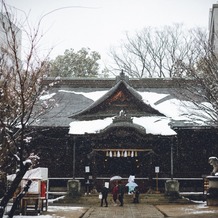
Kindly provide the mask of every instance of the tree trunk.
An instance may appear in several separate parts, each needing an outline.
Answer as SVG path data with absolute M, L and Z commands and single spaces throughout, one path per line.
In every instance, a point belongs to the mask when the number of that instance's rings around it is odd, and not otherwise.
M 9 189 L 5 194 L 2 199 L 0 205 L 0 218 L 2 218 L 4 214 L 5 209 L 9 201 L 13 196 L 14 193 L 18 187 L 23 177 L 31 165 L 31 163 L 26 163 L 22 169 L 22 170 L 19 171 L 16 176 L 12 183 L 10 188 Z
M 26 194 L 27 193 L 32 182 L 33 181 L 29 180 L 28 181 L 24 188 L 19 194 L 16 198 L 16 199 L 13 204 L 11 209 L 8 215 L 8 218 L 13 218 L 15 211 L 21 200 Z

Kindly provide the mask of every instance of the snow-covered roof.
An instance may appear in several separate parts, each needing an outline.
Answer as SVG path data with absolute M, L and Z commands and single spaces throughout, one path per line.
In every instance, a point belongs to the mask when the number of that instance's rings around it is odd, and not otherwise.
M 169 81 L 163 80 L 160 88 L 155 82 L 155 87 L 147 86 L 147 79 L 144 83 L 140 81 L 142 85 L 139 87 L 134 88 L 134 96 L 141 96 L 141 100 L 146 104 L 163 114 L 165 116 L 151 116 L 147 117 L 145 116 L 137 117 L 139 116 L 132 117 L 134 123 L 145 128 L 146 133 L 165 135 L 174 135 L 177 133 L 170 126 L 207 126 L 211 119 L 212 113 L 206 113 L 205 107 L 213 109 L 210 104 L 201 100 L 195 101 L 191 101 L 182 95 L 181 87 L 171 86 L 169 85 Z M 72 115 L 79 113 L 97 102 L 110 92 L 112 88 L 104 87 L 81 87 L 63 86 L 59 85 L 59 86 L 51 88 L 47 94 L 41 97 L 41 102 L 48 106 L 49 112 L 47 113 L 34 123 L 35 126 L 50 126 L 69 127 L 69 134 L 97 133 L 103 130 L 112 123 L 114 116 L 108 117 L 101 119 L 97 118 L 93 120 L 77 120 L 77 118 L 71 119 Z M 164 88 L 163 84 L 165 81 L 167 85 Z M 52 107 L 48 105 L 53 105 Z
M 188 101 L 181 101 L 177 99 L 173 98 L 165 98 L 169 95 L 165 94 L 161 94 L 153 92 L 138 92 L 142 97 L 144 102 L 151 105 L 154 108 L 165 115 L 166 117 L 153 116 L 151 117 L 133 117 L 133 122 L 145 128 L 147 133 L 150 133 L 156 135 L 160 134 L 161 135 L 174 135 L 177 133 L 171 129 L 170 124 L 173 121 L 182 121 L 188 124 L 189 123 L 193 125 L 194 122 L 197 125 L 205 125 L 212 118 L 203 110 L 199 110 L 198 106 L 192 102 Z M 112 123 L 113 116 L 112 118 L 98 119 L 90 121 L 71 121 L 70 126 L 69 134 L 97 133 L 101 130 L 105 128 Z M 95 99 L 97 95 L 100 99 L 104 93 L 105 92 L 100 92 L 91 94 L 95 96 Z M 201 103 L 203 107 L 205 103 Z M 84 97 L 86 94 L 84 92 Z
M 24 176 L 23 179 L 32 179 L 43 180 L 47 180 L 48 178 L 48 168 L 38 167 L 39 168 L 32 169 L 27 171 Z M 13 175 L 8 175 L 7 178 L 7 180 L 12 181 L 13 181 L 16 175 L 17 174 L 11 174 Z
M 139 125 L 145 128 L 146 132 L 151 134 L 158 135 L 176 135 L 176 132 L 170 128 L 169 124 L 170 120 L 169 118 L 156 116 L 157 117 L 132 117 L 134 123 Z M 75 134 L 94 133 L 98 133 L 102 130 L 104 129 L 112 123 L 114 116 L 110 118 L 100 119 L 88 121 L 74 121 L 70 123 L 69 135 L 70 134 Z

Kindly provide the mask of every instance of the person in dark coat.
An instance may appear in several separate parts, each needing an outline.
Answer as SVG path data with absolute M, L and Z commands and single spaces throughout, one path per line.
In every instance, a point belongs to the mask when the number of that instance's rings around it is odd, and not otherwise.
M 104 201 L 105 203 L 105 207 L 108 207 L 108 203 L 107 199 L 108 195 L 108 191 L 109 191 L 107 187 L 104 186 L 102 189 L 101 194 L 102 192 L 101 206 L 102 208 Z
M 123 203 L 124 193 L 124 186 L 123 186 L 121 181 L 119 181 L 118 184 L 118 200 L 120 201 L 120 205 L 118 206 L 123 206 L 123 205 L 124 201 Z
M 138 187 L 135 187 L 133 194 L 134 198 L 133 196 L 133 203 L 139 203 L 139 195 L 140 193 Z

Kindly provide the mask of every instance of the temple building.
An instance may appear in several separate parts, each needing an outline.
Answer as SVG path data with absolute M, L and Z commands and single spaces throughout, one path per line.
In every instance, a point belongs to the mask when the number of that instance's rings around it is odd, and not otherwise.
M 51 78 L 44 81 L 46 87 L 53 82 L 46 94 L 40 98 L 40 104 L 47 108 L 46 112 L 42 115 L 32 124 L 31 128 L 36 133 L 31 146 L 40 156 L 40 167 L 48 167 L 49 178 L 72 178 L 79 179 L 83 184 L 89 178 L 96 187 L 100 181 L 109 179 L 116 174 L 126 179 L 133 174 L 146 192 L 149 183 L 156 175 L 155 168 L 158 169 L 158 178 L 164 181 L 170 178 L 177 178 L 181 182 L 180 187 L 188 188 L 189 179 L 198 181 L 205 175 L 209 175 L 211 168 L 208 163 L 208 157 L 218 155 L 218 137 L 216 127 L 211 124 L 210 119 L 212 114 L 208 114 L 205 110 L 199 110 L 199 105 L 206 105 L 199 96 L 190 91 L 190 87 L 197 87 L 194 80 L 171 79 L 130 79 L 122 73 L 118 77 L 111 79 L 94 79 L 90 78 L 70 79 L 64 78 L 60 81 L 55 82 Z

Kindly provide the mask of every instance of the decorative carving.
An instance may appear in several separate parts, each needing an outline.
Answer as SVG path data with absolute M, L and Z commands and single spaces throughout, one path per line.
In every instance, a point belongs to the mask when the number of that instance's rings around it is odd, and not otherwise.
M 126 81 L 126 83 L 129 79 L 129 77 L 125 75 L 124 71 L 122 69 L 120 75 L 116 77 L 117 82 L 118 81 L 123 80 L 121 81 Z
M 122 122 L 126 122 L 133 123 L 132 118 L 126 114 L 127 113 L 123 110 L 122 110 L 118 113 L 120 114 L 113 119 L 113 123 Z
M 218 158 L 216 157 L 209 157 L 208 161 L 211 166 L 212 164 L 213 168 L 213 172 L 212 170 L 211 175 L 215 175 L 213 176 L 218 175 Z

